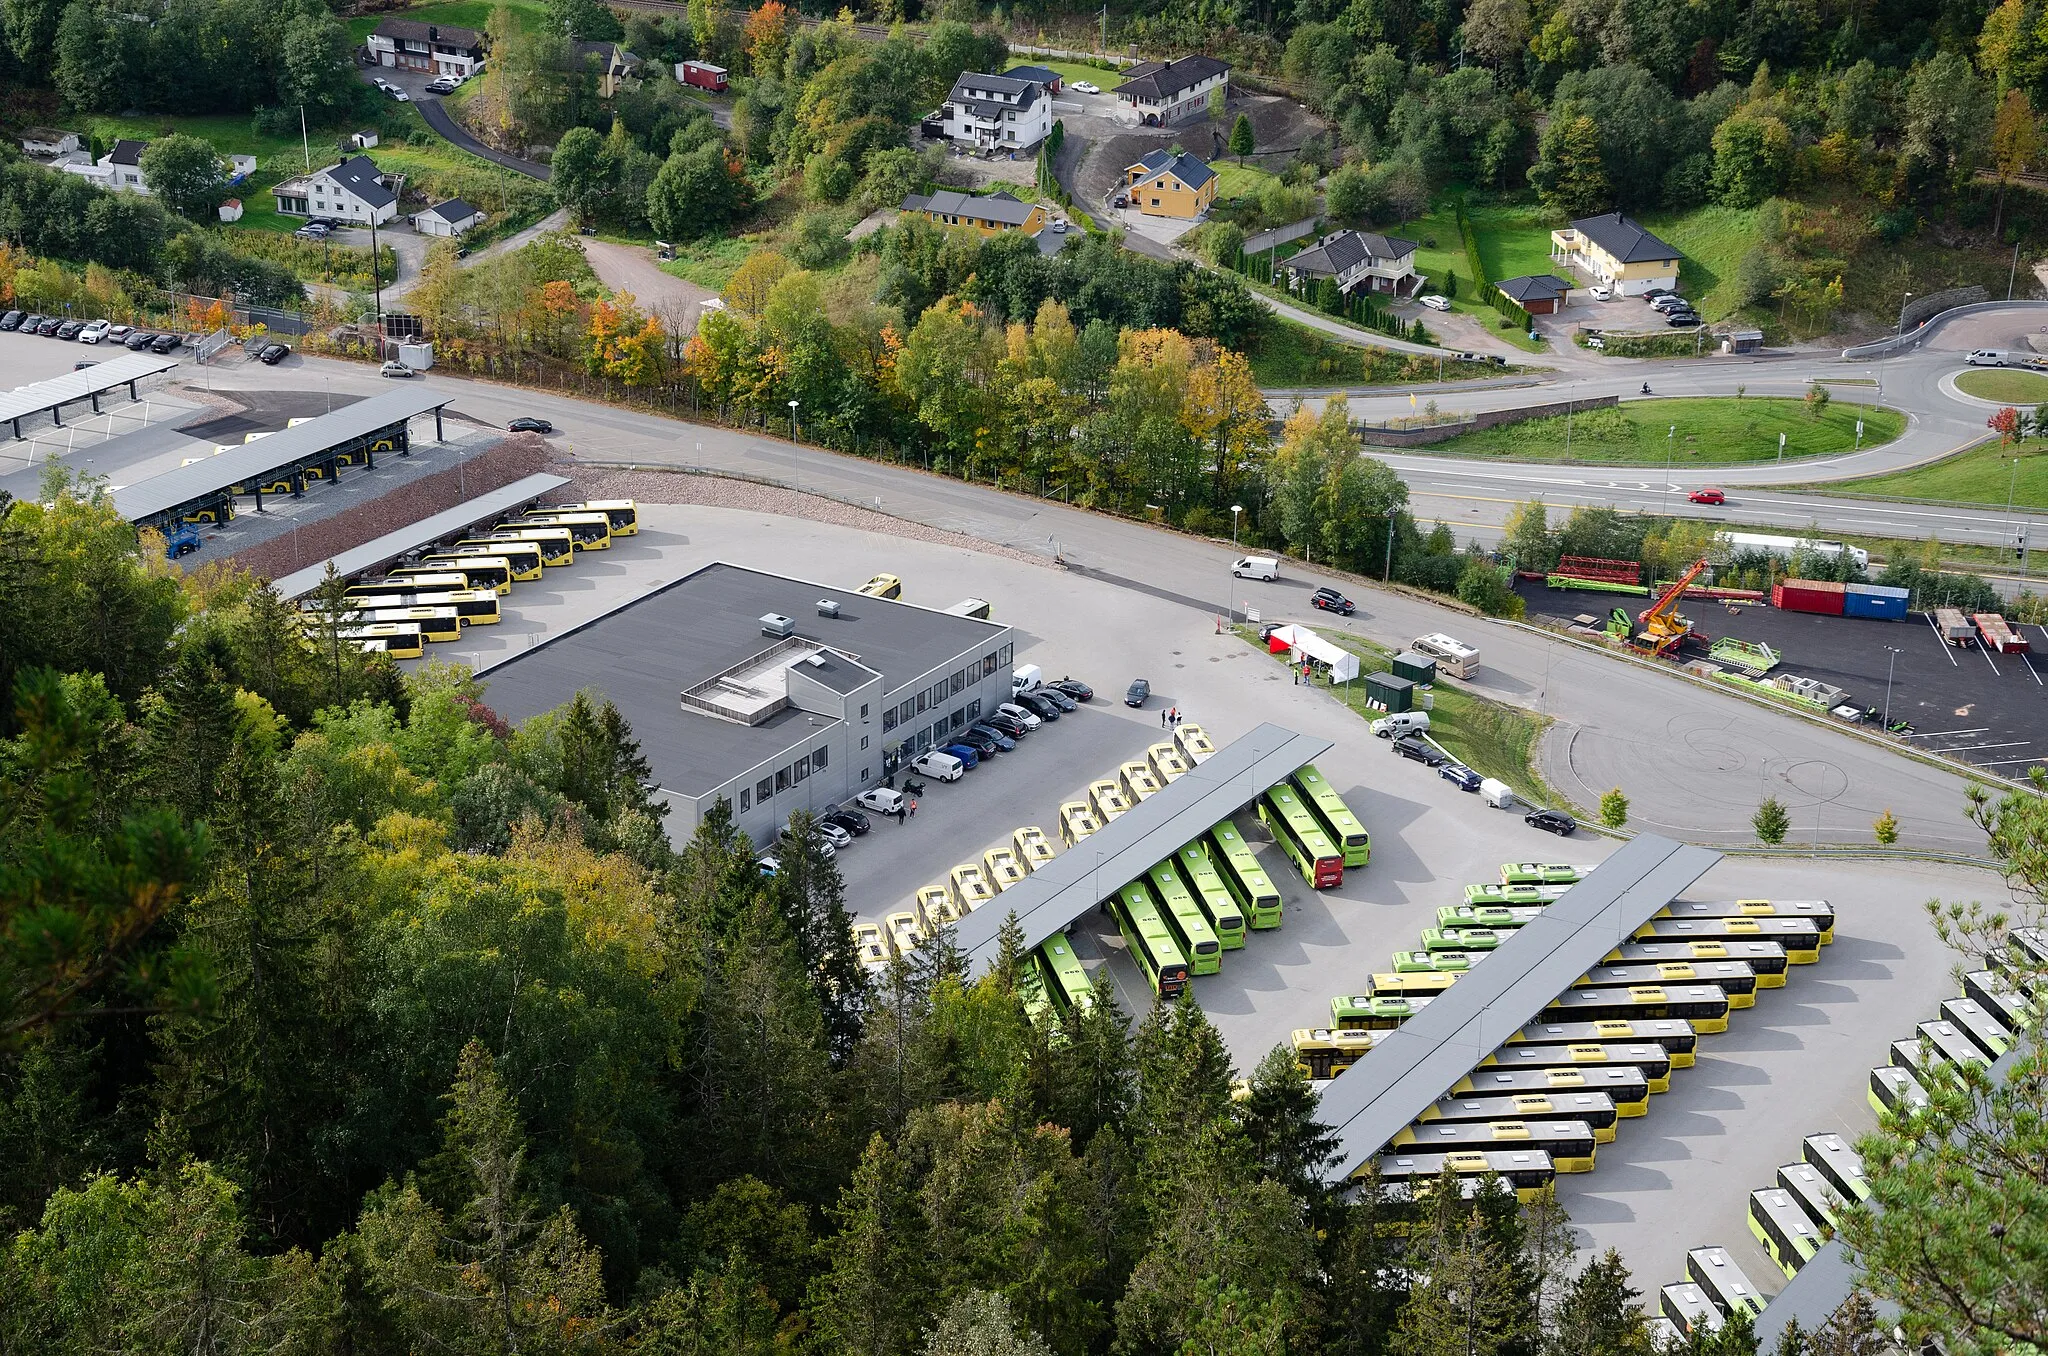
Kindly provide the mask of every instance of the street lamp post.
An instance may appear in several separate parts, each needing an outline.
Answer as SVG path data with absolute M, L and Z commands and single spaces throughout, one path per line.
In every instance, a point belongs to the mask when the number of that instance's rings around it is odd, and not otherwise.
M 1242 505 L 1234 504 L 1229 507 L 1233 517 L 1233 549 L 1237 548 L 1238 542 L 1239 515 L 1242 511 Z
M 1675 423 L 1670 425 L 1667 435 L 1667 476 L 1662 495 L 1662 509 L 1664 516 L 1668 516 L 1668 499 L 1671 487 L 1672 464 L 1675 453 Z
M 1904 650 L 1887 646 L 1886 648 L 1891 657 L 1888 663 L 1887 688 L 1886 692 L 1883 723 L 1886 730 L 1890 730 L 1889 711 L 1889 704 L 1892 691 L 1893 677 L 1895 670 L 1896 656 Z
M 796 399 L 790 399 L 787 403 L 791 412 L 792 428 L 792 440 L 800 442 L 800 432 L 798 426 L 798 408 L 800 402 Z

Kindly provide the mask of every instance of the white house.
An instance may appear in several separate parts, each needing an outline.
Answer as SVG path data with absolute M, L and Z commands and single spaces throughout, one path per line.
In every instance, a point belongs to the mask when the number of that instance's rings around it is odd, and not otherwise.
M 946 138 L 981 148 L 1021 149 L 1035 147 L 1050 134 L 1052 122 L 1052 100 L 1042 84 L 1032 79 L 963 72 L 955 82 L 942 113 Z
M 354 225 L 384 224 L 397 214 L 398 198 L 369 157 L 358 155 L 316 172 L 281 182 L 272 187 L 279 214 L 327 218 Z
M 122 139 L 116 142 L 113 150 L 93 163 L 62 163 L 57 166 L 61 171 L 77 175 L 105 189 L 146 195 L 150 192 L 139 164 L 140 156 L 147 146 L 147 142 Z
M 1281 262 L 1290 276 L 1290 288 L 1305 279 L 1330 278 L 1347 294 L 1360 290 L 1401 298 L 1413 292 L 1423 280 L 1414 270 L 1415 242 L 1370 232 L 1347 230 L 1324 236 L 1311 247 Z
M 415 230 L 424 235 L 450 237 L 459 236 L 483 222 L 485 213 L 458 198 L 440 203 L 414 215 L 411 219 Z
M 1228 87 L 1229 64 L 1206 55 L 1189 55 L 1162 62 L 1149 62 L 1130 68 L 1114 93 L 1140 125 L 1163 126 L 1204 115 L 1210 90 Z
M 45 160 L 54 160 L 79 154 L 83 147 L 78 133 L 49 128 L 29 128 L 20 135 L 19 142 L 25 154 L 33 158 Z
M 484 36 L 476 30 L 398 18 L 384 18 L 366 39 L 367 49 L 380 66 L 466 79 L 484 64 L 485 54 Z

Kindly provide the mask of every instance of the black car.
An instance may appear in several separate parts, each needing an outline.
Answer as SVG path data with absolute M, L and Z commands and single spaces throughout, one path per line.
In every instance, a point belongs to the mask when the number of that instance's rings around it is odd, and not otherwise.
M 1022 740 L 1029 732 L 1028 727 L 1021 721 L 1000 711 L 984 718 L 984 723 L 1015 740 Z
M 1524 818 L 1526 824 L 1561 836 L 1570 836 L 1577 829 L 1577 822 L 1569 815 L 1560 811 L 1548 809 L 1539 809 L 1526 814 Z
M 955 738 L 955 742 L 963 744 L 974 750 L 976 754 L 984 758 L 990 757 L 999 751 L 999 746 L 991 734 L 975 727 L 971 727 L 960 732 Z
M 1660 297 L 1679 295 L 1673 289 L 1661 287 L 1653 287 L 1644 291 L 1639 295 L 1646 301 L 1654 301 Z
M 37 327 L 36 332 L 39 336 L 48 337 L 54 336 L 65 322 L 61 316 L 45 316 Z
M 13 331 L 18 329 L 26 316 L 25 312 L 18 310 L 9 310 L 4 315 L 0 315 L 0 331 Z
M 851 808 L 841 808 L 826 812 L 819 817 L 825 823 L 833 825 L 850 834 L 858 836 L 868 833 L 871 827 L 871 823 L 867 816 Z
M 1148 680 L 1140 678 L 1131 682 L 1124 700 L 1127 707 L 1142 708 L 1149 699 L 1151 688 Z
M 141 350 L 147 348 L 157 336 L 155 332 L 143 330 L 136 330 L 127 336 L 123 343 L 130 350 Z
M 291 348 L 287 345 L 280 343 L 272 343 L 263 347 L 257 355 L 260 361 L 267 365 L 275 365 L 292 352 Z
M 1078 703 L 1056 687 L 1048 685 L 1039 689 L 1036 695 L 1040 695 L 1063 713 L 1071 713 L 1078 710 Z
M 22 334 L 33 334 L 44 318 L 40 313 L 29 313 L 19 322 L 17 327 Z
M 1094 693 L 1092 687 L 1085 683 L 1068 677 L 1063 677 L 1045 686 L 1053 688 L 1074 701 L 1084 703 L 1092 700 Z
M 1334 589 L 1326 587 L 1322 587 L 1315 590 L 1311 598 L 1312 606 L 1320 610 L 1330 611 L 1345 616 L 1351 616 L 1355 611 L 1355 603 Z
M 1058 721 L 1062 713 L 1061 709 L 1042 691 L 1019 694 L 1012 699 L 1015 703 L 1024 707 L 1040 717 L 1045 722 Z
M 170 353 L 180 345 L 182 341 L 180 337 L 173 333 L 164 333 L 156 336 L 149 347 L 151 352 L 161 355 Z
M 84 329 L 87 322 L 79 320 L 69 320 L 63 322 L 55 332 L 55 337 L 63 341 L 75 341 L 79 333 Z
M 1667 319 L 1667 326 L 1674 328 L 1684 328 L 1695 327 L 1700 324 L 1700 319 L 1697 314 L 1689 312 L 1671 314 Z
M 1006 752 L 1013 751 L 1017 746 L 1017 740 L 1006 732 L 995 726 L 991 721 L 983 720 L 969 727 L 970 731 L 987 736 L 999 751 Z
M 508 431 L 518 432 L 522 431 L 543 434 L 552 434 L 553 425 L 548 420 L 532 417 L 520 417 L 510 421 L 507 426 Z
M 1405 737 L 1392 742 L 1393 751 L 1403 757 L 1433 768 L 1442 767 L 1450 761 L 1446 755 L 1431 745 L 1413 737 Z

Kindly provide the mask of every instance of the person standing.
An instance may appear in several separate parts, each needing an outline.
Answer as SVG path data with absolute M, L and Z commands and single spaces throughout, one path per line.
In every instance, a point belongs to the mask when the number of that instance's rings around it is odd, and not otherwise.
M 910 817 L 914 817 L 918 802 L 913 796 L 908 803 L 908 810 Z
M 908 803 L 906 800 L 899 800 L 898 804 L 895 811 L 895 816 L 898 820 L 900 827 L 905 823 L 906 815 L 906 807 Z

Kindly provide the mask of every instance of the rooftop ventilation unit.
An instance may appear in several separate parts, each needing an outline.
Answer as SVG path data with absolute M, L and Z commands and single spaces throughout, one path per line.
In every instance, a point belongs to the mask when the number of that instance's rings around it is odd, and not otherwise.
M 808 656 L 804 662 L 814 668 L 822 669 L 826 666 L 826 662 L 820 654 L 815 653 Z
M 790 637 L 794 630 L 794 620 L 782 614 L 770 613 L 763 615 L 760 619 L 763 635 L 774 637 Z
M 840 614 L 840 607 L 836 600 L 824 599 L 817 603 L 817 615 L 828 618 L 837 618 Z

